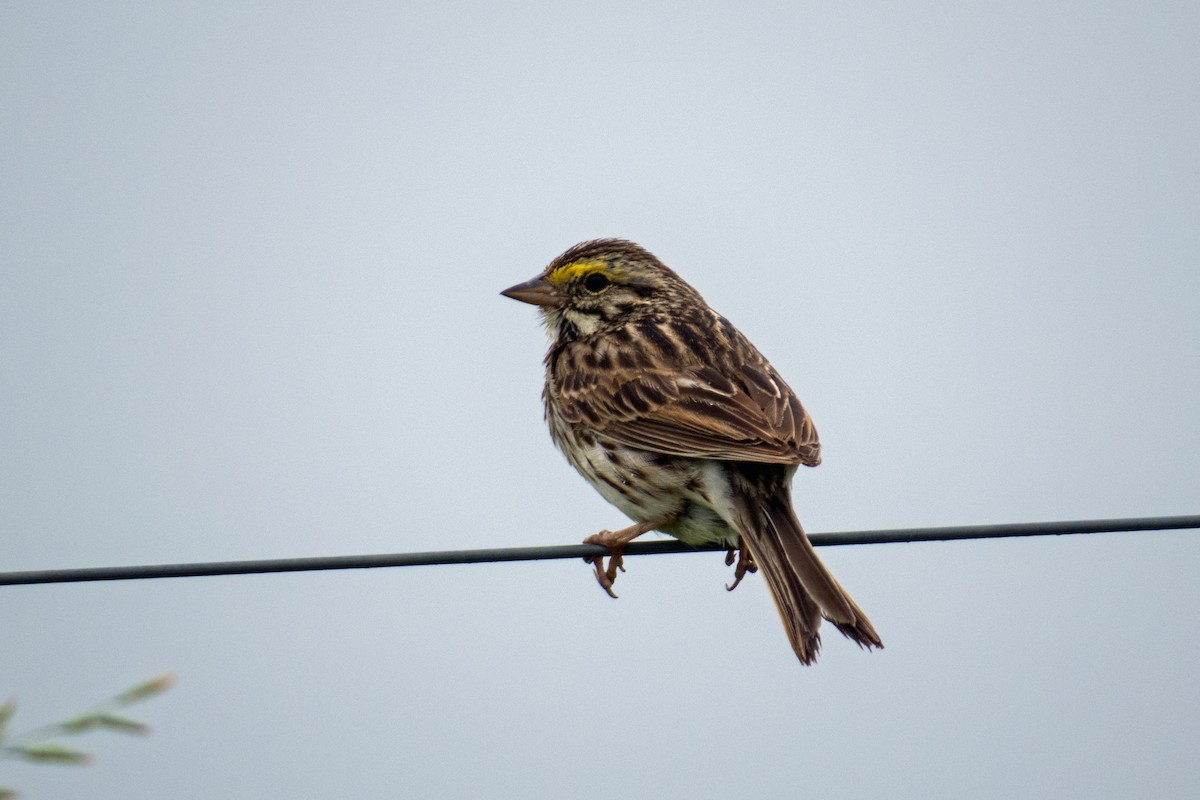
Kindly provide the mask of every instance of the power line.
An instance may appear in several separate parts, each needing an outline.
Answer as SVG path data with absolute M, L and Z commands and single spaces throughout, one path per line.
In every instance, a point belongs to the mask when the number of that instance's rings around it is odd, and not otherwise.
M 0 586 L 288 572 L 506 562 L 594 557 L 608 554 L 608 549 L 595 545 L 566 545 L 438 551 L 386 554 L 88 568 L 60 569 L 0 573 Z M 814 546 L 856 545 L 1145 531 L 1200 529 L 1200 515 L 1179 516 L 879 530 L 810 534 Z M 632 542 L 624 551 L 627 556 L 725 550 L 719 546 L 691 547 L 675 540 Z

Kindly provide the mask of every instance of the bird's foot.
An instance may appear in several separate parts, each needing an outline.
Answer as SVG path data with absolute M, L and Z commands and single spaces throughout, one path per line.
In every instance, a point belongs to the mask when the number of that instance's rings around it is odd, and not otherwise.
M 586 538 L 583 543 L 609 547 L 610 551 L 607 568 L 605 565 L 605 556 L 590 557 L 585 560 L 593 564 L 597 580 L 600 585 L 611 598 L 618 598 L 612 588 L 617 576 L 618 570 L 624 573 L 623 558 L 623 544 L 608 544 L 603 538 L 607 536 L 611 536 L 612 532 L 608 531 L 601 531 L 600 533 Z
M 586 557 L 585 561 L 594 565 L 597 581 L 610 597 L 617 598 L 612 588 L 617 576 L 618 571 L 624 572 L 623 559 L 623 549 L 631 541 L 641 535 L 662 526 L 665 522 L 661 520 L 640 523 L 615 531 L 605 530 L 584 539 L 584 544 L 598 545 L 609 549 L 610 553 L 607 566 L 604 565 L 604 556 Z
M 733 591 L 740 583 L 747 573 L 757 573 L 757 566 L 749 549 L 744 543 L 739 543 L 738 554 L 734 583 L 726 586 L 727 591 Z M 726 559 L 726 565 L 734 565 L 734 548 L 730 547 L 727 552 Z

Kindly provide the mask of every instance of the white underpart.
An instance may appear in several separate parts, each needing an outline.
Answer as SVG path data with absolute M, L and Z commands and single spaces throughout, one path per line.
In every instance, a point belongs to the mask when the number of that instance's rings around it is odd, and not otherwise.
M 650 453 L 629 448 L 620 449 L 620 463 L 615 463 L 607 449 L 597 444 L 581 449 L 579 460 L 567 456 L 574 466 L 604 498 L 636 522 L 664 520 L 672 521 L 670 533 L 685 542 L 695 545 L 718 543 L 733 546 L 739 537 L 732 524 L 733 510 L 725 464 L 719 461 L 668 457 L 670 468 Z M 623 491 L 616 486 L 629 487 L 635 480 L 639 485 L 652 484 L 650 491 Z
M 727 462 L 712 460 L 703 460 L 698 462 L 700 466 L 701 485 L 703 489 L 704 497 L 707 501 L 706 505 L 710 508 L 731 528 L 734 524 L 734 506 L 731 495 L 731 490 L 727 472 Z

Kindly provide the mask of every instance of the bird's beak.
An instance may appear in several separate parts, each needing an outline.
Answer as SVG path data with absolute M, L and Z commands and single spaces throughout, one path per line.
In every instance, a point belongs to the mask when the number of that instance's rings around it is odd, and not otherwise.
M 511 287 L 501 292 L 502 295 L 516 300 L 538 306 L 555 306 L 560 304 L 561 300 L 557 289 L 541 275 L 530 280 Z

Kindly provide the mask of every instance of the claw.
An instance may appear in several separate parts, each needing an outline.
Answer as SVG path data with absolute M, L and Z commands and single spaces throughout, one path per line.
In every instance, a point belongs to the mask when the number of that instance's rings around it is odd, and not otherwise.
M 584 560 L 593 564 L 597 580 L 606 593 L 614 599 L 618 598 L 612 588 L 617 576 L 618 570 L 624 572 L 623 559 L 623 544 L 619 544 L 620 531 L 616 533 L 605 530 L 584 539 L 584 544 L 596 544 L 610 549 L 607 568 L 604 563 L 604 556 L 598 556 Z
M 608 548 L 610 552 L 607 568 L 603 556 L 587 557 L 586 561 L 594 566 L 596 577 L 602 588 L 614 599 L 618 596 L 611 590 L 619 571 L 624 573 L 623 556 L 623 548 L 631 541 L 638 536 L 662 526 L 666 521 L 657 520 L 649 522 L 643 522 L 614 532 L 605 530 L 584 539 L 584 543 L 597 545 Z
M 612 559 L 610 556 L 610 565 L 608 569 L 604 568 L 604 556 L 597 556 L 597 557 L 585 559 L 594 566 L 596 578 L 598 582 L 607 594 L 614 599 L 619 599 L 613 590 L 613 583 L 615 579 L 615 573 L 611 565 Z
M 737 565 L 735 569 L 735 580 L 731 585 L 727 584 L 726 587 L 727 591 L 733 591 L 740 583 L 747 573 L 757 573 L 757 565 L 753 562 L 753 557 L 749 549 L 743 543 L 739 543 Z M 731 547 L 728 552 L 726 558 L 726 564 L 730 566 L 733 562 L 733 548 Z
M 623 548 L 613 548 L 612 552 L 609 559 L 609 565 L 606 574 L 612 581 L 616 581 L 617 571 L 625 572 L 623 561 Z

